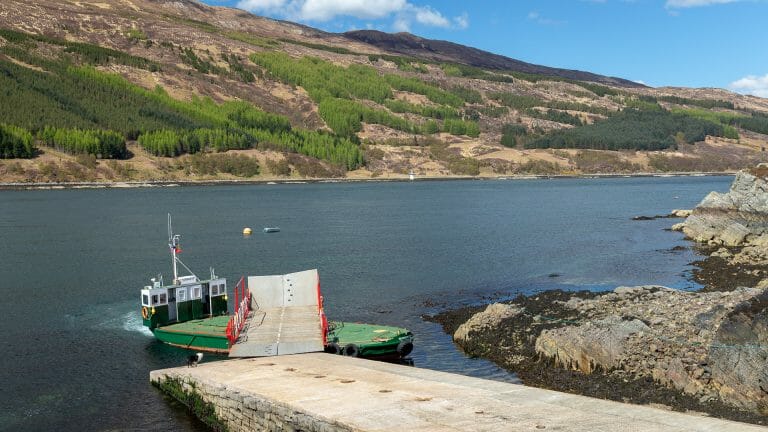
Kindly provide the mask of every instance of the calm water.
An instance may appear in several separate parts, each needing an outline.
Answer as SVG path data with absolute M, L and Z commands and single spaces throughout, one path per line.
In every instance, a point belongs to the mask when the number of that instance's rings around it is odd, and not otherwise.
M 165 225 L 167 212 L 173 212 L 175 230 L 182 235 L 183 261 L 203 277 L 211 265 L 232 284 L 240 275 L 274 274 L 319 268 L 327 312 L 332 319 L 399 325 L 412 329 L 417 337 L 413 357 L 417 366 L 503 380 L 515 378 L 485 361 L 469 359 L 459 353 L 439 327 L 420 318 L 443 308 L 545 289 L 605 289 L 624 284 L 656 283 L 686 289 L 694 288 L 685 276 L 694 257 L 690 251 L 670 253 L 672 247 L 685 244 L 679 233 L 663 231 L 676 220 L 633 222 L 631 216 L 663 214 L 674 208 L 691 208 L 711 190 L 727 191 L 731 177 L 557 180 L 234 186 L 112 190 L 0 191 L 0 288 L 3 308 L 0 319 L 0 430 L 202 430 L 202 426 L 148 385 L 149 370 L 182 365 L 187 352 L 159 344 L 141 326 L 137 291 L 155 274 L 169 272 Z M 263 226 L 280 226 L 283 232 L 268 235 L 259 232 Z M 256 234 L 246 239 L 240 234 L 243 227 L 253 227 Z

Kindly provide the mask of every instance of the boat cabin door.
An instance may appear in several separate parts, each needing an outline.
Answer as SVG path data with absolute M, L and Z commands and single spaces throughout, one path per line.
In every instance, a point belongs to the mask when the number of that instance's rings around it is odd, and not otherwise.
M 171 287 L 168 291 L 168 320 L 171 322 L 176 321 L 178 317 L 176 297 L 176 289 Z

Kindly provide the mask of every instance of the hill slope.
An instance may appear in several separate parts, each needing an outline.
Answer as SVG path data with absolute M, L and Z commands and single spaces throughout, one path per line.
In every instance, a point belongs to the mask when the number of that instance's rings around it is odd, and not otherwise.
M 343 33 L 349 38 L 375 46 L 383 50 L 425 60 L 464 64 L 485 69 L 520 72 L 530 74 L 535 74 L 584 81 L 590 81 L 603 84 L 627 87 L 645 87 L 644 85 L 624 79 L 599 75 L 587 72 L 554 68 L 532 64 L 474 48 L 447 41 L 425 39 L 408 33 L 399 33 L 393 34 L 372 30 L 360 30 Z
M 328 33 L 297 24 L 259 17 L 234 9 L 208 6 L 191 0 L 33 1 L 6 0 L 0 13 L 0 159 L 0 181 L 159 179 L 167 180 L 345 176 L 354 177 L 402 176 L 412 171 L 419 175 L 492 175 L 737 169 L 764 160 L 768 129 L 768 101 L 716 89 L 646 88 L 622 79 L 533 65 L 449 42 L 427 40 L 411 35 L 370 32 Z

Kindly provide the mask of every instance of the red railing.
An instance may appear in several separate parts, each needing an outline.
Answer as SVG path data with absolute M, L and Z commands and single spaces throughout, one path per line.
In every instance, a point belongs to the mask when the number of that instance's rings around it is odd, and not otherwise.
M 226 330 L 226 334 L 230 347 L 236 342 L 244 326 L 250 310 L 251 296 L 250 290 L 246 289 L 244 276 L 241 278 L 234 290 L 236 308 L 228 323 Z
M 319 276 L 318 274 L 317 290 L 319 313 L 321 321 L 321 326 L 323 346 L 327 345 L 327 339 L 328 325 L 327 318 L 324 312 L 323 303 L 324 300 L 321 291 Z

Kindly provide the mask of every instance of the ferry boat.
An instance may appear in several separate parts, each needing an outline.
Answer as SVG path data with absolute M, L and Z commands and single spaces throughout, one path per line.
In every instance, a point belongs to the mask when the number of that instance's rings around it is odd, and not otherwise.
M 208 279 L 200 279 L 177 257 L 181 251 L 179 235 L 173 234 L 170 214 L 168 218 L 169 246 L 172 260 L 173 278 L 171 284 L 164 284 L 162 275 L 151 279 L 151 284 L 141 289 L 141 312 L 144 326 L 148 327 L 159 341 L 186 349 L 232 355 L 233 347 L 237 343 L 250 315 L 256 311 L 251 310 L 251 293 L 243 276 L 233 290 L 235 311 L 229 314 L 227 280 L 216 275 L 212 268 Z M 318 279 L 316 291 L 317 316 L 320 326 L 316 327 L 322 335 L 322 343 L 319 347 L 326 352 L 349 356 L 390 360 L 397 360 L 407 357 L 413 349 L 413 334 L 406 329 L 397 327 L 344 322 L 327 321 L 323 312 L 322 298 Z M 269 280 L 270 277 L 248 277 L 249 280 Z M 179 264 L 189 275 L 179 275 L 178 269 Z M 274 355 L 267 349 L 263 355 Z

